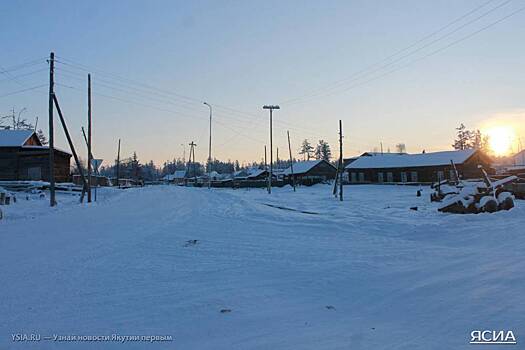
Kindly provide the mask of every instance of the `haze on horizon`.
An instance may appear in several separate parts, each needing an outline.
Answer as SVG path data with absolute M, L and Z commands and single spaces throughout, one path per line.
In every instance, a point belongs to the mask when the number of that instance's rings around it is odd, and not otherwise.
M 458 124 L 487 131 L 502 125 L 513 129 L 512 149 L 516 151 L 520 141 L 525 143 L 525 67 L 525 49 L 521 43 L 525 33 L 525 2 L 516 0 L 414 1 L 362 1 L 294 1 L 155 1 L 53 2 L 39 1 L 5 2 L 2 9 L 0 39 L 4 48 L 0 62 L 0 116 L 26 108 L 22 115 L 31 121 L 38 115 L 40 127 L 47 133 L 47 57 L 52 50 L 57 55 L 56 90 L 77 148 L 85 153 L 80 129 L 87 124 L 86 74 L 91 71 L 93 83 L 94 156 L 111 164 L 115 156 L 118 138 L 122 139 L 124 157 L 136 151 L 141 162 L 152 160 L 159 166 L 166 160 L 182 157 L 184 145 L 195 140 L 197 161 L 207 159 L 208 109 L 204 101 L 213 105 L 213 157 L 222 160 L 259 161 L 268 140 L 268 112 L 262 109 L 263 104 L 280 104 L 281 109 L 274 114 L 274 146 L 279 148 L 282 159 L 287 152 L 286 131 L 290 130 L 295 158 L 301 141 L 306 138 L 315 143 L 320 139 L 328 141 L 337 156 L 338 119 L 343 119 L 345 157 L 378 148 L 382 142 L 385 151 L 405 142 L 408 152 L 450 150 Z M 57 147 L 68 149 L 62 130 L 57 128 Z

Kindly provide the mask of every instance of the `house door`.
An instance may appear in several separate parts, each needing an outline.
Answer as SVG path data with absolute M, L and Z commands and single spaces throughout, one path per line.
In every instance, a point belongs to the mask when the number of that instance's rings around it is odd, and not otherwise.
M 401 172 L 401 182 L 404 183 L 408 182 L 407 179 L 407 173 L 405 172 Z
M 392 172 L 388 172 L 387 175 L 387 182 L 393 182 L 393 174 Z

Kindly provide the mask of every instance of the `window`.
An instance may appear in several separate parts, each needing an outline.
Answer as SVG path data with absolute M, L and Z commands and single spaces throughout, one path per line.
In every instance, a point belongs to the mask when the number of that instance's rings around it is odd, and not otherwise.
M 387 182 L 391 182 L 395 181 L 393 179 L 393 174 L 392 172 L 388 172 L 387 175 Z
M 407 175 L 407 173 L 405 172 L 401 172 L 401 182 L 404 183 L 408 182 Z
M 28 176 L 29 180 L 41 180 L 41 168 L 39 167 L 31 167 L 29 168 L 28 169 Z
M 411 181 L 414 182 L 418 182 L 418 175 L 417 171 L 412 171 L 411 174 Z
M 384 181 L 384 174 L 381 172 L 379 172 L 378 175 L 378 181 L 379 183 L 383 183 Z
M 359 179 L 359 182 L 364 182 L 365 180 L 364 172 L 363 174 L 361 171 L 358 175 Z
M 439 171 L 438 170 L 437 175 L 438 182 L 440 182 L 444 180 L 444 173 L 443 171 Z
M 450 180 L 454 181 L 458 180 L 456 178 L 456 174 L 454 170 L 453 169 L 449 171 L 450 176 Z
M 352 172 L 351 175 L 351 182 L 357 182 L 357 178 L 356 173 Z

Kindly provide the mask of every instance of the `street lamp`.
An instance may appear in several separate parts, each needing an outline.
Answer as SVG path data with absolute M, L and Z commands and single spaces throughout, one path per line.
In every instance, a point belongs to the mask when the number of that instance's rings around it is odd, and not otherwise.
M 269 126 L 270 144 L 270 170 L 268 180 L 268 193 L 271 194 L 271 190 L 273 170 L 273 154 L 272 133 L 272 122 L 273 110 L 275 109 L 279 109 L 281 108 L 277 105 L 265 105 L 264 104 L 263 109 L 269 109 L 270 111 L 270 117 L 269 122 L 270 122 Z
M 212 135 L 212 106 L 206 102 L 203 102 L 203 104 L 208 106 L 210 111 L 209 118 L 209 148 L 208 167 L 208 178 L 209 176 L 208 187 L 210 190 L 211 186 L 211 155 Z

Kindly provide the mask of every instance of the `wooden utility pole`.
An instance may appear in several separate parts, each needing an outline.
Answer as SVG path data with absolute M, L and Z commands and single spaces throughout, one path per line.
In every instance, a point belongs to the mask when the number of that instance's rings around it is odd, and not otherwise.
M 268 178 L 268 193 L 271 194 L 272 181 L 273 171 L 273 131 L 272 126 L 273 110 L 275 109 L 279 109 L 281 108 L 277 105 L 266 105 L 262 107 L 264 108 L 262 109 L 269 109 L 270 111 L 269 127 L 270 133 L 269 131 L 270 141 L 270 170 Z
M 84 127 L 81 127 L 82 132 L 84 140 L 85 140 L 86 146 L 87 148 L 88 144 L 88 140 L 84 129 Z M 94 193 L 94 197 L 95 203 L 97 200 L 97 193 L 98 181 L 98 177 L 97 179 L 97 184 L 95 187 Z M 99 172 L 97 167 L 94 171 L 95 175 L 99 175 Z M 89 152 L 91 156 L 91 159 L 95 159 L 94 158 L 91 152 Z
M 88 162 L 87 166 L 88 170 L 88 191 L 87 193 L 88 197 L 87 201 L 91 204 L 91 184 L 92 166 L 91 161 L 92 163 L 91 144 L 92 140 L 91 136 L 92 134 L 91 115 L 91 77 L 88 73 L 88 140 L 87 138 L 88 144 L 87 143 L 88 153 Z
M 193 140 L 189 145 L 190 145 L 190 161 L 192 160 L 192 156 L 193 158 L 192 164 L 194 179 L 194 186 L 196 186 L 197 182 L 196 168 L 195 159 L 195 147 L 198 146 L 196 145 Z
M 121 139 L 119 139 L 118 142 L 117 162 L 116 167 L 116 173 L 117 185 L 119 188 L 120 184 L 119 182 L 120 174 L 120 153 L 121 143 Z
M 267 170 L 267 153 L 266 144 L 264 147 L 264 169 Z
M 339 167 L 340 171 L 339 172 L 339 187 L 340 185 L 339 193 L 339 197 L 340 201 L 343 201 L 343 175 L 344 171 L 343 162 L 343 143 L 342 124 L 342 120 L 339 120 L 339 144 L 340 148 Z
M 209 147 L 208 162 L 207 166 L 208 178 L 208 189 L 211 189 L 211 173 L 212 159 L 211 155 L 212 145 L 212 106 L 206 102 L 204 102 L 204 105 L 207 105 L 209 108 Z
M 79 202 L 83 202 L 84 194 L 86 187 L 86 179 L 83 172 L 81 164 L 75 149 L 71 138 L 64 118 L 59 104 L 56 95 L 53 95 L 53 100 L 56 107 L 62 125 L 68 142 L 80 174 L 83 185 L 82 194 Z
M 54 162 L 54 129 L 53 116 L 54 108 L 53 110 L 54 96 L 54 52 L 51 52 L 49 61 L 50 65 L 49 78 L 49 103 L 48 107 L 49 117 L 49 133 L 48 137 L 49 143 L 49 169 L 50 191 L 50 206 L 56 206 L 55 193 L 55 178 L 54 169 L 55 171 Z
M 293 162 L 291 148 L 290 139 L 290 135 L 288 130 L 287 132 L 288 141 L 289 151 L 290 163 L 292 182 L 294 192 L 296 191 L 295 178 L 293 168 Z

